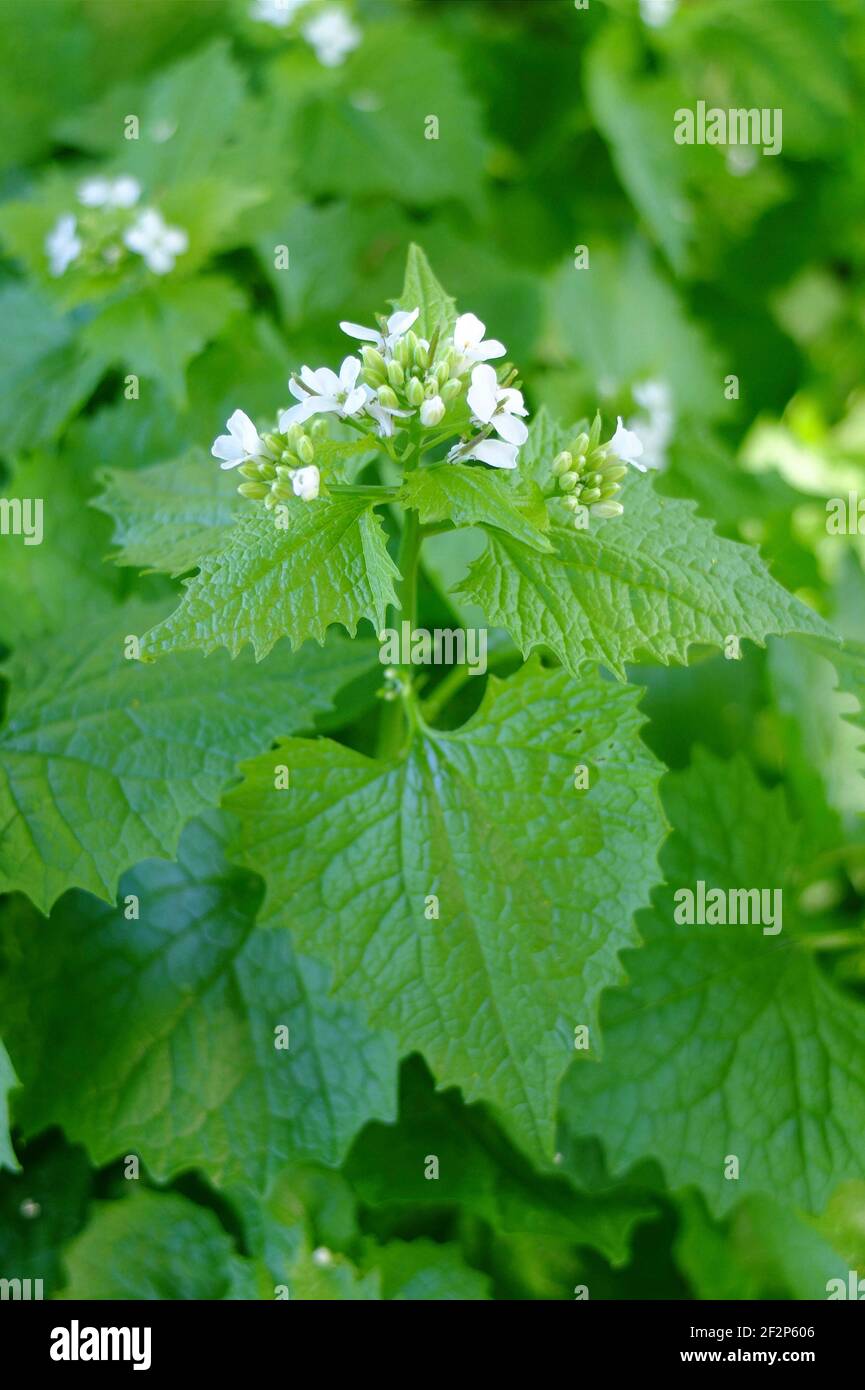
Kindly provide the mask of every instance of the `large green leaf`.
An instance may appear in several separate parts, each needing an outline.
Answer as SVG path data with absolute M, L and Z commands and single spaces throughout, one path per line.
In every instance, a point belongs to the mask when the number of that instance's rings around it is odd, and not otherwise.
M 155 1177 L 164 1181 L 187 1169 L 199 1168 L 218 1184 L 243 1183 L 262 1189 L 281 1167 L 299 1158 L 338 1163 L 356 1132 L 369 1118 L 391 1119 L 395 1110 L 396 1060 L 392 1040 L 368 1033 L 354 1010 L 328 997 L 328 972 L 316 962 L 296 956 L 287 933 L 255 930 L 255 917 L 262 886 L 246 871 L 225 865 L 221 819 L 194 822 L 184 831 L 175 865 L 152 859 L 123 877 L 117 908 L 78 892 L 62 900 L 42 929 L 23 913 L 0 926 L 5 969 L 0 970 L 0 998 L 7 1040 L 23 1079 L 18 1121 L 29 1135 L 59 1124 L 68 1136 L 85 1144 L 96 1165 L 135 1152 Z M 276 1046 L 279 1027 L 288 1028 L 286 1046 Z
M 755 549 L 717 536 L 711 524 L 697 515 L 694 503 L 658 496 L 647 478 L 632 476 L 623 485 L 624 516 L 608 519 L 591 518 L 591 528 L 579 531 L 556 525 L 550 534 L 557 553 L 546 556 L 497 531 L 490 532 L 487 546 L 456 591 L 457 598 L 478 604 L 492 624 L 506 628 L 525 654 L 546 646 L 575 674 L 585 661 L 599 661 L 621 678 L 627 664 L 647 657 L 665 663 L 686 661 L 692 643 L 723 647 L 730 636 L 764 645 L 767 635 L 797 632 L 831 637 L 831 631 L 818 615 L 773 580 Z
M 799 836 L 787 813 L 782 792 L 764 790 L 742 758 L 726 764 L 699 752 L 689 771 L 668 778 L 665 800 L 675 831 L 662 856 L 668 885 L 637 923 L 647 945 L 628 959 L 629 989 L 609 994 L 602 1015 L 606 1051 L 599 1067 L 574 1065 L 563 1087 L 563 1108 L 574 1132 L 600 1135 L 617 1173 L 647 1155 L 659 1158 L 672 1187 L 699 1186 L 714 1210 L 727 1210 L 747 1194 L 782 1192 L 787 1200 L 809 1210 L 820 1210 L 841 1180 L 860 1175 L 865 1161 L 865 1008 L 840 992 L 821 971 L 795 918 L 795 872 L 800 856 Z M 762 925 L 676 925 L 673 892 L 695 887 L 701 879 L 709 889 L 772 888 L 782 891 L 783 929 L 778 935 L 764 935 Z M 739 1179 L 724 1178 L 729 1155 L 739 1159 Z
M 155 570 L 177 576 L 193 568 L 205 554 L 222 549 L 233 524 L 248 507 L 237 493 L 235 483 L 198 447 L 194 447 L 178 458 L 141 469 L 116 469 L 102 474 L 103 491 L 92 503 L 115 520 L 114 542 L 120 547 L 113 558 L 117 564 Z
M 6 720 L 0 732 L 0 891 L 24 890 L 44 912 L 65 889 L 78 886 L 110 901 L 120 873 L 146 856 L 172 856 L 184 823 L 216 801 L 239 760 L 266 746 L 277 733 L 311 726 L 317 712 L 328 707 L 335 692 L 369 663 L 369 648 L 335 644 L 320 652 L 314 648 L 292 655 L 286 645 L 260 670 L 248 656 L 236 663 L 187 655 L 155 666 L 124 659 L 125 637 L 141 633 L 154 616 L 149 609 L 133 608 L 88 629 L 68 632 L 18 650 L 5 669 L 12 683 Z
M 334 742 L 289 740 L 245 768 L 245 782 L 227 800 L 241 821 L 235 852 L 268 883 L 262 921 L 290 928 L 296 942 L 333 963 L 337 988 L 364 1000 L 371 1022 L 394 1031 L 403 1050 L 422 1050 L 440 1082 L 461 1085 L 467 1098 L 495 1101 L 511 1128 L 537 1152 L 552 1151 L 557 1084 L 573 1052 L 575 1025 L 594 1025 L 599 991 L 620 977 L 618 951 L 637 940 L 630 920 L 656 878 L 656 853 L 664 830 L 655 788 L 659 766 L 641 743 L 634 692 L 593 678 L 578 688 L 563 672 L 546 672 L 535 661 L 506 683 L 492 680 L 481 708 L 465 726 L 451 733 L 422 728 L 404 759 L 376 762 Z M 274 762 L 290 767 L 292 789 L 288 796 L 274 791 Z M 588 766 L 590 786 L 575 790 L 575 766 Z
M 393 584 L 399 572 L 388 554 L 381 522 L 368 500 L 349 495 L 309 503 L 295 500 L 284 508 L 285 529 L 277 524 L 281 517 L 256 505 L 231 531 L 222 550 L 203 556 L 200 573 L 188 582 L 180 607 L 147 635 L 147 655 L 196 648 L 209 652 L 225 646 L 234 656 L 249 643 L 260 660 L 283 635 L 296 647 L 311 637 L 323 643 L 329 624 L 340 623 L 354 636 L 359 620 L 366 618 L 381 629 L 388 604 L 397 602 Z

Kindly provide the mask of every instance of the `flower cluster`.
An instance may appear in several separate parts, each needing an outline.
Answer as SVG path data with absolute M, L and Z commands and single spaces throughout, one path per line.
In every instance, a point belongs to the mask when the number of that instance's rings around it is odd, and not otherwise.
M 85 180 L 78 186 L 77 197 L 82 211 L 62 214 L 45 239 L 45 250 L 52 276 L 60 277 L 74 264 L 90 273 L 97 273 L 112 269 L 131 253 L 139 256 L 153 273 L 161 275 L 171 271 L 177 257 L 188 250 L 188 236 L 184 230 L 167 225 L 159 211 L 152 207 L 140 207 L 141 188 L 137 180 L 126 174 L 113 179 L 94 177 Z
M 433 449 L 457 437 L 446 457 L 450 462 L 474 460 L 499 468 L 515 468 L 519 449 L 528 437 L 525 406 L 512 369 L 501 382 L 488 360 L 506 355 L 504 344 L 485 337 L 485 326 L 473 313 L 458 317 L 451 334 L 437 328 L 429 341 L 413 332 L 420 312 L 416 309 L 380 317 L 377 329 L 343 321 L 341 330 L 363 344 L 357 356 L 346 356 L 338 373 L 327 367 L 311 368 L 305 364 L 287 385 L 296 403 L 278 413 L 276 432 L 262 434 L 242 411 L 235 411 L 228 423 L 228 434 L 218 437 L 212 451 L 224 468 L 239 467 L 246 481 L 238 489 L 247 497 L 264 500 L 271 506 L 293 494 L 309 500 L 319 495 L 322 474 L 314 460 L 315 442 L 327 433 L 326 416 L 333 416 L 362 434 L 375 435 L 389 443 L 401 430 L 407 434 L 409 447 Z
M 319 496 L 321 476 L 319 468 L 315 462 L 315 441 L 327 431 L 325 421 L 315 421 L 310 431 L 305 431 L 299 423 L 280 424 L 279 431 L 260 435 L 254 424 L 243 411 L 236 410 L 227 422 L 228 434 L 217 437 L 212 449 L 213 456 L 221 460 L 222 469 L 238 468 L 245 481 L 238 486 L 239 494 L 254 500 L 262 500 L 269 510 L 295 496 L 307 502 Z
M 624 509 L 621 503 L 614 500 L 620 489 L 620 480 L 626 475 L 628 463 L 644 472 L 647 466 L 640 462 L 643 444 L 634 433 L 624 427 L 621 416 L 617 421 L 617 430 L 607 443 L 600 443 L 601 419 L 598 413 L 589 433 L 580 433 L 569 447 L 556 456 L 551 466 L 566 507 L 575 512 L 584 509 L 599 517 L 613 517 L 621 515 Z M 579 529 L 581 521 L 575 517 L 575 524 Z
M 361 41 L 361 32 L 341 6 L 329 4 L 316 6 L 313 0 L 254 0 L 250 13 L 252 19 L 286 29 L 297 17 L 299 24 L 299 31 L 312 48 L 318 60 L 324 66 L 331 67 L 340 66 Z

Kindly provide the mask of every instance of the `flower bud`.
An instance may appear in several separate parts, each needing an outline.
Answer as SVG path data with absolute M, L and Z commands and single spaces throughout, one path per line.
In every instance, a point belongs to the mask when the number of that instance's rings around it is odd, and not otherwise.
M 599 443 L 602 424 L 600 412 L 596 412 L 590 431 L 588 439 L 588 446 L 593 449 L 597 447 Z
M 360 355 L 367 373 L 371 380 L 371 384 L 380 384 L 384 381 L 387 371 L 387 366 L 383 357 L 377 349 L 369 344 L 360 349 Z
M 393 389 L 388 384 L 384 384 L 378 387 L 377 394 L 381 405 L 388 409 L 397 409 L 399 405 L 398 399 Z
M 606 467 L 603 472 L 603 483 L 605 486 L 610 483 L 617 482 L 627 474 L 627 466 L 622 464 L 614 464 Z
M 457 398 L 460 394 L 462 390 L 462 382 L 456 378 L 449 378 L 444 384 L 440 392 L 442 399 L 447 403 L 449 403 Z
M 306 465 L 310 465 L 314 459 L 315 453 L 313 442 L 310 438 L 304 435 L 299 441 L 297 447 L 298 458 Z
M 304 436 L 304 432 L 300 424 L 294 421 L 290 426 L 285 436 L 288 450 L 297 451 L 298 441 Z
M 434 396 L 429 400 L 425 401 L 421 407 L 420 412 L 421 423 L 427 427 L 434 427 L 440 423 L 446 412 L 445 404 L 440 396 Z
M 582 504 L 576 496 L 572 495 L 567 495 L 563 500 L 565 507 L 573 511 L 578 510 Z
M 314 440 L 319 440 L 327 436 L 328 432 L 328 424 L 326 418 L 321 415 L 317 415 L 312 421 L 308 428 L 309 433 Z
M 588 447 L 589 441 L 589 437 L 586 433 L 582 432 L 577 437 L 572 446 L 572 452 L 576 455 L 584 455 Z
M 409 381 L 406 390 L 406 398 L 409 405 L 414 408 L 422 405 L 424 401 L 424 389 L 422 384 L 418 379 L 413 377 Z
M 414 353 L 414 360 L 416 365 L 424 371 L 428 368 L 430 359 L 429 356 L 429 346 L 419 341 Z
M 253 462 L 246 462 L 239 466 L 238 472 L 246 479 L 259 479 L 259 468 L 257 463 Z
M 610 518 L 619 516 L 623 514 L 624 508 L 622 504 L 612 501 L 602 501 L 591 507 L 592 514 L 604 518 Z
M 562 491 L 567 493 L 575 490 L 579 481 L 578 473 L 571 471 L 567 471 L 559 477 L 559 485 Z
M 405 373 L 403 367 L 398 361 L 394 359 L 389 362 L 387 366 L 387 377 L 391 386 L 396 389 L 402 387 L 405 381 Z
M 277 467 L 271 460 L 261 460 L 258 464 L 258 476 L 260 480 L 271 481 L 277 476 Z
M 411 351 L 407 336 L 403 336 L 397 342 L 393 350 L 392 357 L 404 368 L 410 364 L 411 358 Z
M 294 494 L 290 481 L 286 480 L 278 480 L 271 485 L 270 496 L 279 501 L 289 501 L 293 498 Z
M 279 456 L 284 446 L 284 437 L 277 433 L 267 433 L 262 436 L 264 444 L 270 453 L 275 457 Z
M 553 459 L 552 470 L 554 475 L 559 476 L 571 470 L 573 462 L 573 457 L 571 453 L 567 451 L 562 451 Z
M 270 489 L 266 483 L 259 481 L 249 481 L 240 484 L 237 489 L 238 493 L 244 497 L 256 500 L 261 500 L 268 496 Z
M 601 500 L 601 490 L 598 488 L 584 489 L 581 494 L 581 502 L 586 505 L 590 505 Z
M 275 472 L 277 478 L 284 480 L 290 480 L 299 462 L 298 460 L 292 467 L 286 464 L 281 464 L 277 466 Z

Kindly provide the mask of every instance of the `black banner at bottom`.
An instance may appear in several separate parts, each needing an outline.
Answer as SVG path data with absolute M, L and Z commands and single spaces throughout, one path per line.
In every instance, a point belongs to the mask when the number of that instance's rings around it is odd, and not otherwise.
M 533 1333 L 534 1354 L 555 1355 L 559 1336 L 571 1363 L 577 1346 L 581 1366 L 599 1363 L 608 1371 L 697 1369 L 708 1366 L 782 1368 L 801 1365 L 823 1374 L 858 1362 L 863 1330 L 862 1314 L 837 1302 L 716 1303 L 700 1302 L 575 1302 L 508 1305 L 504 1324 L 495 1303 L 389 1305 L 372 1303 L 345 1305 L 291 1302 L 41 1302 L 21 1300 L 0 1303 L 0 1342 L 6 1367 L 50 1373 L 51 1377 L 94 1377 L 106 1369 L 156 1378 L 186 1372 L 244 1373 L 280 1367 L 289 1373 L 299 1354 L 311 1356 L 332 1371 L 342 1349 L 353 1370 L 388 1358 L 387 1341 L 413 1329 L 418 1343 L 406 1372 L 416 1379 L 419 1364 L 428 1378 L 438 1367 L 452 1375 L 456 1360 L 490 1359 L 514 1346 L 514 1334 Z M 458 1345 L 445 1335 L 451 1331 L 464 1334 Z

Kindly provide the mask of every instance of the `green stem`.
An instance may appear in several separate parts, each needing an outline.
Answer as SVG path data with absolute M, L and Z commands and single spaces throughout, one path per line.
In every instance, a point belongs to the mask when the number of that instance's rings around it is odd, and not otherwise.
M 398 557 L 398 566 L 401 576 L 397 589 L 401 620 L 408 620 L 413 631 L 417 616 L 417 598 L 419 559 L 421 536 L 418 513 L 412 509 L 404 513 L 403 528 Z M 403 708 L 412 702 L 413 695 L 401 699 L 390 701 L 383 705 L 378 738 L 378 756 L 384 758 L 396 756 L 404 745 L 406 728 L 410 731 L 414 723 L 410 709 Z M 391 608 L 392 618 L 396 622 L 396 610 Z
M 464 666 L 453 666 L 435 688 L 427 700 L 423 702 L 421 711 L 423 724 L 430 724 L 472 676 L 471 668 Z M 506 648 L 500 651 L 492 651 L 488 658 L 488 668 L 509 660 L 513 659 L 513 651 Z

